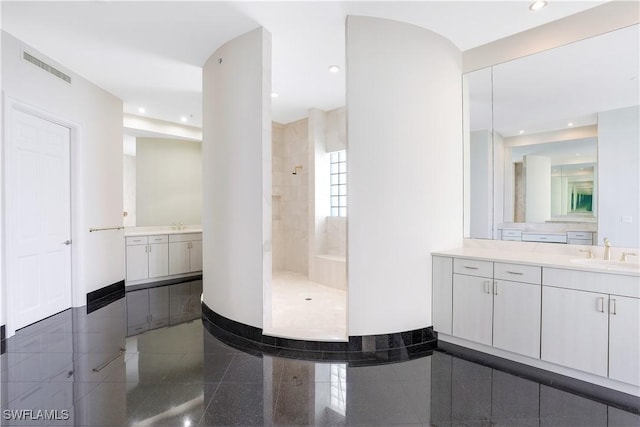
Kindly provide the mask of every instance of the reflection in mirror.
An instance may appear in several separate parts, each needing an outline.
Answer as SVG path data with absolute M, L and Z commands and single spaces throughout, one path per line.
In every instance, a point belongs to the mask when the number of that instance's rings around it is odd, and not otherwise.
M 639 82 L 639 25 L 622 29 L 473 72 L 465 76 L 466 125 L 465 134 L 465 237 L 525 240 L 525 233 L 555 233 L 554 242 L 572 243 L 569 232 L 584 231 L 589 233 L 582 243 L 587 243 L 591 233 L 595 244 L 597 232 L 616 235 L 619 242 L 634 229 L 638 220 L 637 174 Z M 564 150 L 564 154 L 542 151 L 550 148 Z M 626 244 L 637 247 L 637 239 Z
M 494 197 L 493 184 L 493 149 L 491 93 L 492 88 L 491 79 L 491 68 L 485 68 L 465 75 L 463 80 L 464 90 L 467 95 L 469 102 L 465 104 L 465 122 L 469 127 L 464 133 L 464 144 L 465 172 L 464 200 L 465 212 L 465 236 L 469 236 L 476 238 L 491 238 L 493 223 L 493 201 Z
M 597 160 L 596 138 L 591 138 L 508 147 L 510 138 L 505 138 L 505 149 L 511 151 L 508 177 L 513 190 L 505 195 L 505 207 L 512 205 L 512 213 L 505 217 L 516 223 L 559 222 L 578 222 L 595 221 L 595 198 L 597 194 L 595 175 Z

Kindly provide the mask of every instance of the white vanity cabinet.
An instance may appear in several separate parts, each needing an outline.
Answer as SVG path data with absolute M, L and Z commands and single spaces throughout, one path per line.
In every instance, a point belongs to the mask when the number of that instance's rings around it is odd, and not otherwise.
M 640 302 L 637 277 L 609 274 L 549 268 L 544 268 L 542 324 L 542 359 L 565 366 L 638 386 L 640 382 Z
M 541 267 L 456 258 L 452 261 L 454 266 L 453 283 L 453 322 L 452 335 L 475 342 L 535 358 L 539 357 L 540 335 Z
M 168 235 L 153 235 L 149 236 L 126 237 L 126 277 L 128 281 L 133 281 L 159 277 L 168 275 Z
M 452 334 L 452 299 L 453 263 L 453 259 L 449 257 L 433 256 L 432 269 L 433 296 L 432 301 L 432 312 L 433 326 L 435 330 L 445 334 Z
M 188 233 L 186 234 L 175 234 L 169 236 L 169 274 L 180 274 L 198 271 L 202 270 L 202 233 Z

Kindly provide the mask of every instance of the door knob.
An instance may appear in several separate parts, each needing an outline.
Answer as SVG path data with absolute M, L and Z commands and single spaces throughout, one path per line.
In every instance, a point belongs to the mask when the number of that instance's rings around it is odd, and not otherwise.
M 71 245 L 72 241 L 70 240 L 66 240 L 66 241 L 62 243 L 65 245 Z

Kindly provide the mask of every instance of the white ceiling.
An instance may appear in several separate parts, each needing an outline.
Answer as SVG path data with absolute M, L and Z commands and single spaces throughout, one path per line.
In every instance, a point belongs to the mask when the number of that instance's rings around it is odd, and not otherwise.
M 4 0 L 1 6 L 2 28 L 50 57 L 68 69 L 79 74 L 122 99 L 125 113 L 140 114 L 137 109 L 143 105 L 150 117 L 179 123 L 181 115 L 189 117 L 188 125 L 201 126 L 201 67 L 212 53 L 227 41 L 259 26 L 264 26 L 272 35 L 272 88 L 280 96 L 272 101 L 273 120 L 285 123 L 305 117 L 309 108 L 331 109 L 344 105 L 345 94 L 344 71 L 332 75 L 326 68 L 335 63 L 344 70 L 344 25 L 347 14 L 381 17 L 412 23 L 441 34 L 463 51 L 599 5 L 603 1 L 550 1 L 546 8 L 537 12 L 528 11 L 529 1 L 392 1 L 242 2 L 206 1 L 184 2 L 144 1 L 135 2 L 111 1 L 41 2 Z

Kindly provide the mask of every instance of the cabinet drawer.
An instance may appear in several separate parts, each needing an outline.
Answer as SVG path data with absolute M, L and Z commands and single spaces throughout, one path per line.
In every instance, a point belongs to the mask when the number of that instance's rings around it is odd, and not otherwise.
M 131 237 L 126 237 L 126 244 L 127 246 L 132 245 L 144 245 L 148 243 L 148 237 L 146 236 L 129 236 Z
M 493 262 L 489 261 L 482 261 L 469 259 L 465 259 L 456 258 L 454 261 L 454 273 L 477 276 L 492 278 L 493 276 Z
M 569 238 L 567 243 L 569 244 L 578 245 L 593 245 L 592 239 L 575 239 Z
M 166 235 L 154 235 L 152 236 L 148 236 L 148 242 L 149 244 L 160 243 L 168 243 L 168 236 Z
M 567 238 L 570 239 L 587 239 L 592 240 L 593 236 L 592 232 L 586 232 L 570 231 L 568 232 L 567 233 Z
M 193 241 L 202 240 L 202 233 L 188 233 L 184 234 L 173 234 L 169 235 L 169 242 L 176 242 Z
M 550 234 L 528 233 L 522 233 L 522 241 L 537 242 L 562 243 L 567 243 L 567 234 Z
M 522 234 L 522 231 L 520 230 L 502 230 L 502 237 L 514 237 L 521 238 Z
M 535 266 L 515 264 L 503 263 L 496 262 L 494 265 L 494 275 L 496 279 L 528 283 L 540 285 L 541 283 L 541 267 Z

